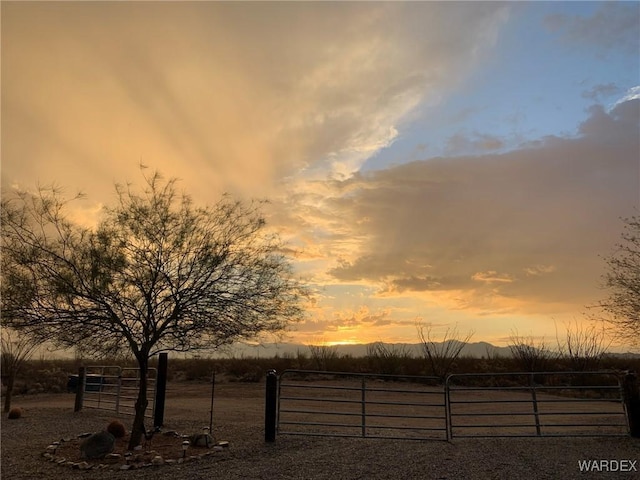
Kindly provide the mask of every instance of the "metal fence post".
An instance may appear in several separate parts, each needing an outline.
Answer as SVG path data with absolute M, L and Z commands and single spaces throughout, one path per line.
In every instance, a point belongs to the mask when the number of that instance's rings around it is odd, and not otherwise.
M 364 438 L 366 435 L 366 388 L 365 377 L 362 377 L 361 386 L 361 436 Z
M 213 414 L 214 404 L 215 384 L 215 380 L 216 376 L 215 372 L 216 371 L 212 372 L 211 385 L 211 397 L 210 410 L 209 433 L 210 431 L 212 435 L 213 433 L 213 418 L 214 418 Z
M 530 375 L 530 380 L 529 380 L 532 398 L 534 416 L 535 420 L 536 433 L 538 437 L 541 435 L 540 418 L 539 414 L 537 396 L 535 384 L 534 379 L 534 375 L 533 371 Z
M 120 401 L 122 382 L 122 374 L 121 367 L 117 367 L 117 381 L 116 390 L 115 409 L 116 413 L 120 414 Z
M 265 413 L 265 442 L 275 442 L 276 436 L 277 404 L 278 382 L 278 378 L 275 370 L 268 370 L 266 377 Z
M 162 427 L 164 423 L 164 416 L 166 392 L 168 365 L 168 353 L 164 352 L 159 354 L 158 367 L 156 375 L 154 402 L 154 427 Z
M 74 412 L 77 412 L 81 410 L 83 405 L 84 393 L 86 381 L 86 369 L 83 365 L 79 369 L 78 377 L 78 381 L 76 389 L 76 394 L 75 401 Z
M 640 438 L 640 385 L 636 373 L 628 371 L 623 380 L 623 387 L 625 408 L 627 416 L 630 436 L 637 438 Z
M 452 375 L 448 375 L 445 380 L 444 385 L 444 397 L 445 413 L 445 417 L 446 441 L 452 441 L 452 427 L 451 416 L 450 387 L 449 382 Z

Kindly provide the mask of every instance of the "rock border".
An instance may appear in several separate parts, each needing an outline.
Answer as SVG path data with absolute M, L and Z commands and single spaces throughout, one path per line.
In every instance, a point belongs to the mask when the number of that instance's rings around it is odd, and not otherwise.
M 165 465 L 179 465 L 185 463 L 197 461 L 211 456 L 228 448 L 230 443 L 226 441 L 219 441 L 215 445 L 205 452 L 201 454 L 169 459 L 164 459 L 161 455 L 155 454 L 150 462 L 140 463 L 134 460 L 137 455 L 133 452 L 127 452 L 123 455 L 118 453 L 111 453 L 106 455 L 103 460 L 107 463 L 90 463 L 86 461 L 77 462 L 56 455 L 57 449 L 64 443 L 70 442 L 74 439 L 65 437 L 48 445 L 42 455 L 42 457 L 52 463 L 73 469 L 86 471 L 106 469 L 119 470 L 134 470 L 142 468 L 157 467 Z M 91 435 L 91 433 L 84 433 L 76 436 L 75 439 L 82 439 Z M 179 435 L 179 438 L 188 439 L 189 435 Z M 125 457 L 125 465 L 119 463 L 123 456 Z M 152 455 L 157 453 L 151 450 Z

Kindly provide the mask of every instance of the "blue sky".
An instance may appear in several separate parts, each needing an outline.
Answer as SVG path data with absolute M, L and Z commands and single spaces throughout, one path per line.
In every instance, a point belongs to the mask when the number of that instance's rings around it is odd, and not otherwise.
M 535 2 L 531 3 L 512 4 L 508 20 L 500 29 L 496 43 L 483 63 L 472 72 L 455 91 L 447 92 L 440 102 L 418 109 L 393 143 L 368 160 L 365 169 L 374 169 L 431 156 L 480 153 L 472 140 L 481 142 L 489 137 L 501 140 L 493 151 L 505 151 L 549 135 L 576 136 L 579 125 L 586 117 L 588 108 L 597 103 L 610 107 L 628 91 L 637 86 L 640 69 L 640 58 L 627 43 L 632 37 L 633 31 L 620 34 L 620 49 L 609 49 L 589 41 L 570 40 L 562 30 L 551 28 L 549 16 L 589 17 L 597 14 L 604 7 L 599 2 Z M 470 141 L 455 148 L 450 140 L 457 135 L 467 137 Z M 624 6 L 631 18 L 638 15 L 638 5 L 630 2 Z
M 225 191 L 242 198 L 269 198 L 268 224 L 296 249 L 292 265 L 316 293 L 306 318 L 291 328 L 289 340 L 308 343 L 417 342 L 416 323 L 431 324 L 436 334 L 456 325 L 461 332 L 474 331 L 474 339 L 504 345 L 513 331 L 554 340 L 556 330 L 568 322 L 588 322 L 587 307 L 602 298 L 603 257 L 610 253 L 622 229 L 621 217 L 636 214 L 640 204 L 639 128 L 640 80 L 640 3 L 629 2 L 2 2 L 2 186 L 4 191 L 54 182 L 89 194 L 72 212 L 73 220 L 94 225 L 104 205 L 114 201 L 113 183 L 140 180 L 140 162 L 178 179 L 197 203 L 212 203 Z

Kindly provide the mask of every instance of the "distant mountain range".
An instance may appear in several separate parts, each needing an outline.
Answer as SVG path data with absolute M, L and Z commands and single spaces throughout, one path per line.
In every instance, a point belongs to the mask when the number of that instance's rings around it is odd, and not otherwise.
M 213 356 L 220 357 L 227 356 L 244 357 L 271 358 L 275 356 L 295 356 L 299 353 L 311 356 L 311 346 L 293 343 L 267 343 L 256 345 L 241 343 L 237 343 L 224 351 L 218 352 Z M 415 357 L 424 355 L 422 344 L 376 342 L 367 344 L 342 344 L 329 347 L 340 356 L 365 357 L 377 343 L 381 343 L 387 351 L 400 354 L 405 353 Z M 486 342 L 473 342 L 464 344 L 461 351 L 461 356 L 480 358 L 512 357 L 510 347 L 498 347 Z M 640 358 L 640 354 L 634 353 L 610 353 L 611 356 L 633 358 Z M 443 347 L 442 343 L 435 343 L 438 348 Z

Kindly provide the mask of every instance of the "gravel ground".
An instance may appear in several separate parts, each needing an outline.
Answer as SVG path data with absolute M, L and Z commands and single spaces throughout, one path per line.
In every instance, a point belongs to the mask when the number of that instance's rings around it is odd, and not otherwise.
M 640 439 L 622 438 L 542 438 L 456 439 L 452 442 L 438 441 L 410 441 L 282 436 L 273 444 L 263 442 L 263 385 L 216 385 L 216 398 L 214 432 L 217 440 L 227 440 L 232 445 L 229 449 L 197 462 L 128 471 L 101 470 L 79 471 L 49 463 L 42 456 L 45 447 L 51 442 L 60 438 L 101 429 L 114 417 L 107 412 L 89 410 L 73 413 L 73 396 L 65 394 L 16 397 L 14 405 L 25 408 L 25 416 L 18 420 L 3 420 L 1 426 L 1 478 L 19 480 L 71 478 L 99 479 L 157 479 L 161 472 L 175 479 L 455 479 L 512 479 L 517 477 L 536 479 L 597 479 L 640 478 L 639 471 L 624 472 L 580 473 L 579 460 L 630 460 L 636 462 L 635 467 L 640 471 Z M 206 387 L 173 386 L 169 393 L 165 415 L 166 429 L 174 429 L 180 432 L 197 431 L 208 422 L 209 401 Z

